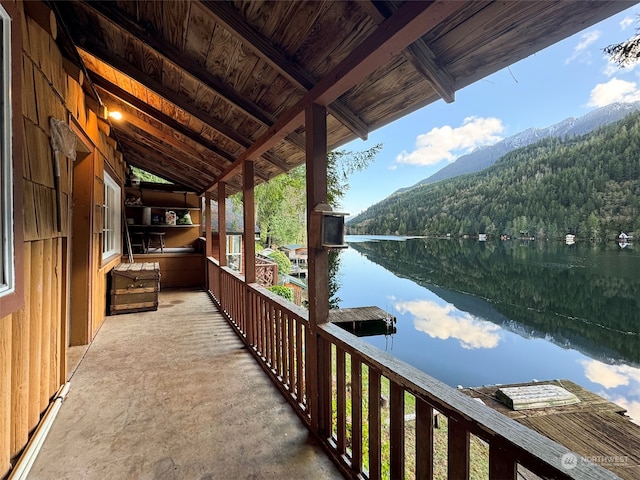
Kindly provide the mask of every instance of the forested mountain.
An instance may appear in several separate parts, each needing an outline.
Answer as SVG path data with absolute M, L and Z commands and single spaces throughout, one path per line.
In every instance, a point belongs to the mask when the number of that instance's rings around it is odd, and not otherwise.
M 547 128 L 531 128 L 500 141 L 493 145 L 479 148 L 469 154 L 461 156 L 454 162 L 446 166 L 427 178 L 412 186 L 400 189 L 396 193 L 404 192 L 421 185 L 455 177 L 460 175 L 479 171 L 491 165 L 501 157 L 514 149 L 526 146 L 548 137 L 563 137 L 581 135 L 591 132 L 597 128 L 620 120 L 629 114 L 640 109 L 640 101 L 631 103 L 614 103 L 594 110 L 578 118 L 570 117 Z
M 528 235 L 558 237 L 572 232 L 582 238 L 611 238 L 621 231 L 640 233 L 640 113 L 635 112 L 620 121 L 598 129 L 587 135 L 569 138 L 548 138 L 508 153 L 490 167 L 479 172 L 420 186 L 406 192 L 394 195 L 371 207 L 348 222 L 349 233 L 419 235 L 435 236 L 448 235 L 506 234 L 515 235 L 528 231 Z

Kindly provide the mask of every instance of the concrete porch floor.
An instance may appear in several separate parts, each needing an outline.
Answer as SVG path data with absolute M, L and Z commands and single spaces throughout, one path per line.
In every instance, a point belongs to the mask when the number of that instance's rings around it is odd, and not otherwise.
M 108 317 L 71 378 L 71 390 L 31 471 L 29 479 L 187 479 L 202 480 L 225 479 L 342 479 L 342 475 L 309 433 L 305 426 L 256 362 L 203 291 L 161 291 L 158 311 L 119 315 Z

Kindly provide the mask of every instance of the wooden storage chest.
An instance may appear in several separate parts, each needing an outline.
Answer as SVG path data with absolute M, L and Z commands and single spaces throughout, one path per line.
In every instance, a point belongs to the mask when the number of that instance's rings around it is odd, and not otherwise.
M 123 263 L 114 268 L 111 275 L 111 294 L 110 315 L 116 314 L 157 310 L 158 306 L 158 293 L 160 289 L 160 270 L 158 262 L 146 262 L 144 263 Z

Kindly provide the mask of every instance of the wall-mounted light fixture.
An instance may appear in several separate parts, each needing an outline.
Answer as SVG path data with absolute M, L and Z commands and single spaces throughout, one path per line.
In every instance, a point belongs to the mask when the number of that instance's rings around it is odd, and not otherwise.
M 113 119 L 116 120 L 121 120 L 122 118 L 122 113 L 118 111 L 109 111 L 109 112 L 108 116 Z

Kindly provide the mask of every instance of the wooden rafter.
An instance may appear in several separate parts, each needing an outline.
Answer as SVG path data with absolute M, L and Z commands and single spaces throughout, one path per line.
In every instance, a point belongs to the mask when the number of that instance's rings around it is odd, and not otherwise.
M 438 64 L 437 57 L 435 54 L 423 40 L 420 38 L 404 50 L 403 54 L 432 86 L 434 90 L 446 103 L 452 103 L 455 99 L 454 80 L 446 69 Z M 376 21 L 382 22 L 396 11 L 397 6 L 390 1 L 362 2 L 362 7 L 366 10 L 370 17 Z
M 249 100 L 210 73 L 207 69 L 191 59 L 183 52 L 172 46 L 157 35 L 152 34 L 146 29 L 121 12 L 110 4 L 102 2 L 83 2 L 83 6 L 91 9 L 97 13 L 102 19 L 129 36 L 136 38 L 143 43 L 151 50 L 184 71 L 196 78 L 231 105 L 258 123 L 269 128 L 276 121 L 276 117 Z M 293 131 L 286 139 L 300 149 L 304 151 L 304 138 Z
M 221 149 L 214 143 L 204 138 L 200 135 L 168 115 L 141 100 L 137 97 L 98 75 L 92 74 L 91 79 L 98 89 L 109 96 L 131 106 L 139 111 L 201 145 L 214 154 L 227 162 L 233 162 L 234 158 L 231 154 Z
M 369 74 L 382 65 L 387 59 L 398 53 L 462 7 L 461 2 L 449 2 L 444 1 L 431 3 L 425 2 L 406 2 L 390 17 L 380 24 L 376 30 L 337 65 L 300 100 L 279 119 L 277 123 L 264 134 L 233 163 L 207 190 L 213 188 L 218 181 L 224 181 L 235 174 L 243 161 L 260 155 L 277 143 L 288 133 L 303 123 L 305 109 L 312 104 L 328 105 L 354 85 L 361 81 Z
M 231 5 L 224 2 L 212 1 L 208 0 L 202 2 L 215 17 L 220 24 L 224 25 L 226 29 L 243 42 L 249 44 L 256 54 L 257 54 L 273 68 L 295 85 L 305 91 L 312 89 L 317 81 L 297 64 L 290 59 L 259 32 L 250 26 Z M 369 129 L 367 124 L 344 104 L 336 98 L 328 108 L 329 112 L 355 134 L 364 140 L 368 137 Z
M 99 60 L 120 72 L 193 117 L 210 126 L 218 133 L 239 146 L 246 148 L 252 143 L 251 139 L 245 137 L 239 134 L 237 130 L 217 119 L 208 113 L 201 110 L 182 96 L 149 75 L 139 70 L 106 48 L 95 43 L 84 41 L 79 46 L 82 55 L 89 55 Z
M 141 121 L 128 123 L 136 117 L 129 114 L 123 114 L 122 122 L 112 122 L 113 128 L 125 136 L 145 145 L 162 156 L 174 159 L 180 164 L 191 168 L 195 168 L 197 178 L 202 177 L 203 175 L 214 177 L 222 172 L 222 168 L 210 163 L 202 157 L 201 153 L 196 150 L 189 147 L 184 143 L 172 141 L 165 134 L 161 136 L 154 135 L 153 129 L 148 129 L 149 125 Z M 255 172 L 256 176 L 263 181 L 267 181 L 269 177 L 261 172 Z M 145 135 L 135 131 L 131 126 L 137 124 L 140 129 Z
M 206 183 L 206 177 L 196 169 L 184 158 L 180 156 L 158 155 L 154 147 L 148 145 L 148 140 L 141 142 L 133 138 L 123 136 L 119 142 L 124 152 L 131 164 L 139 167 L 156 174 L 168 180 L 174 181 L 182 185 L 190 186 L 191 190 L 197 192 L 203 189 L 202 185 Z M 235 180 L 228 183 L 229 191 L 241 191 L 241 185 L 239 181 Z
M 221 149 L 214 143 L 206 139 L 173 118 L 156 109 L 132 94 L 96 74 L 92 74 L 91 78 L 98 90 L 107 101 L 115 101 L 132 107 L 191 140 L 215 157 L 220 158 L 227 164 L 233 163 L 233 156 Z M 125 120 L 150 133 L 161 132 L 149 123 L 139 119 L 133 115 L 122 112 Z M 264 156 L 271 163 L 284 172 L 291 168 L 272 153 L 266 152 Z M 256 176 L 263 181 L 268 181 L 269 177 L 258 170 Z M 189 147 L 181 144 L 175 140 L 174 147 L 188 151 Z M 229 185 L 239 188 L 241 184 L 237 183 Z

